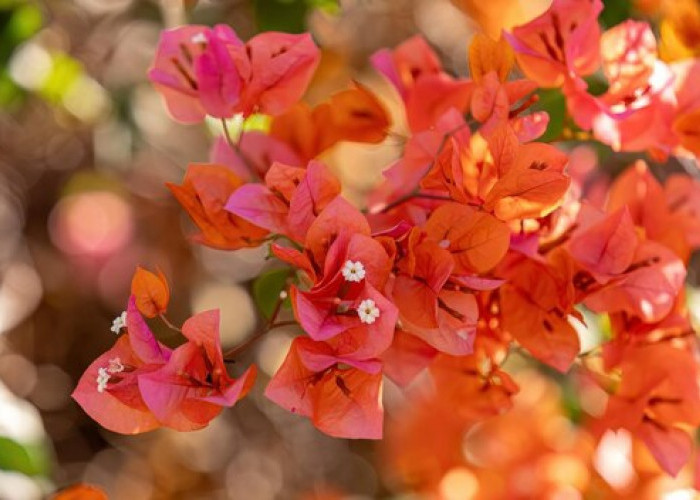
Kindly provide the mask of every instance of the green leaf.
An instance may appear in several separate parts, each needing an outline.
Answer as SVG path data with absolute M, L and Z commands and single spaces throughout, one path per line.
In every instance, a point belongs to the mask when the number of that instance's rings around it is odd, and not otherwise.
M 21 444 L 7 437 L 0 437 L 0 469 L 19 472 L 29 476 L 47 475 L 49 470 L 49 461 L 45 447 L 40 444 Z
M 15 10 L 7 26 L 7 32 L 12 39 L 19 42 L 27 39 L 36 33 L 43 25 L 43 16 L 41 10 L 36 6 L 32 4 L 27 4 L 19 7 Z
M 604 28 L 609 28 L 618 24 L 632 17 L 632 2 L 629 0 L 604 0 L 604 8 L 599 18 L 599 20 L 602 24 Z
M 262 274 L 254 281 L 252 286 L 253 296 L 256 306 L 264 317 L 269 319 L 273 313 L 281 292 L 285 287 L 290 271 L 287 267 L 279 269 L 274 269 Z
M 306 29 L 306 19 L 308 12 L 308 7 L 307 0 L 253 0 L 253 6 L 258 27 L 260 31 L 281 31 L 291 33 L 303 33 Z
M 548 142 L 559 138 L 562 132 L 565 122 L 566 112 L 567 114 L 565 97 L 559 89 L 542 89 L 538 90 L 539 100 L 533 107 L 533 110 L 542 111 L 546 111 L 549 115 L 549 121 L 547 129 L 539 141 Z

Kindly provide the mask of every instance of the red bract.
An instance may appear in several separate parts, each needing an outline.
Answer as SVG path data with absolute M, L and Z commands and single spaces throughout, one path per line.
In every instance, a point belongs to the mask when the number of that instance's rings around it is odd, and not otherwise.
M 231 28 L 225 25 L 218 25 L 213 29 L 203 26 L 185 26 L 163 31 L 153 65 L 149 72 L 149 77 L 158 91 L 162 94 L 170 113 L 175 120 L 185 123 L 194 123 L 203 120 L 207 114 L 220 118 L 229 118 L 237 112 L 243 83 L 240 67 L 245 59 L 245 51 L 243 43 Z
M 260 227 L 278 234 L 286 235 L 295 240 L 303 242 L 312 223 L 325 207 L 340 194 L 340 184 L 324 165 L 313 160 L 306 168 L 292 167 L 277 163 L 273 164 L 265 176 L 265 184 L 246 184 L 232 194 L 226 203 L 226 210 Z
M 622 380 L 619 388 L 609 402 L 604 419 L 611 428 L 624 427 L 640 438 L 647 446 L 662 468 L 674 477 L 690 457 L 692 439 L 684 426 L 697 427 L 700 423 L 700 397 L 696 362 L 691 353 L 661 344 L 635 349 L 627 353 L 621 366 Z
M 250 390 L 255 379 L 256 369 L 253 365 L 237 380 L 231 378 L 226 371 L 221 351 L 219 335 L 219 314 L 218 310 L 198 314 L 187 320 L 182 327 L 182 332 L 188 342 L 173 350 L 167 362 L 156 370 L 151 371 L 138 377 L 138 386 L 144 401 L 156 418 L 165 426 L 182 431 L 189 431 L 204 427 L 221 412 L 223 406 L 232 406 Z
M 455 266 L 454 258 L 448 251 L 429 239 L 417 229 L 413 229 L 408 235 L 400 251 L 401 257 L 396 264 L 397 271 L 392 288 L 392 297 L 399 310 L 400 319 L 404 329 L 417 336 L 438 350 L 451 354 L 460 355 L 471 353 L 478 312 L 475 298 L 468 288 L 463 289 L 457 277 L 452 277 Z
M 519 65 L 528 77 L 543 87 L 552 87 L 561 86 L 565 80 L 577 76 L 585 76 L 595 71 L 599 61 L 599 45 L 600 31 L 597 19 L 603 7 L 601 0 L 554 0 L 549 9 L 540 16 L 526 24 L 513 29 L 511 34 L 505 34 L 515 51 Z
M 422 37 L 416 36 L 398 46 L 393 52 L 383 48 L 371 57 L 372 65 L 394 85 L 404 101 L 409 125 L 415 133 L 432 127 L 444 113 L 452 108 L 463 110 L 468 107 L 473 89 L 473 83 L 467 80 L 455 80 L 444 72 L 437 56 Z
M 274 163 L 280 163 L 286 165 L 299 166 L 303 164 L 295 152 L 286 144 L 268 135 L 254 131 L 242 133 L 235 152 L 224 137 L 220 135 L 215 141 L 210 152 L 210 159 L 212 163 L 228 166 L 241 179 L 246 182 L 250 182 L 258 178 L 263 178 Z
M 300 99 L 306 89 L 320 57 L 319 52 L 308 34 L 296 35 L 270 32 L 258 35 L 244 45 L 230 27 L 218 24 L 214 29 L 203 26 L 185 26 L 163 32 L 153 66 L 149 72 L 149 77 L 163 96 L 169 111 L 175 120 L 185 123 L 201 122 L 207 114 L 217 118 L 229 118 L 238 113 L 249 114 L 257 111 L 272 114 L 282 113 Z
M 448 75 L 435 51 L 419 36 L 372 56 L 372 64 L 399 93 L 391 116 L 406 116 L 407 130 L 392 131 L 388 110 L 369 88 L 359 84 L 323 98 L 314 87 L 313 105 L 300 102 L 320 57 L 309 35 L 259 34 L 244 45 L 228 27 L 183 27 L 164 33 L 151 76 L 175 118 L 187 122 L 261 113 L 245 123 L 236 143 L 228 132 L 213 145 L 214 164 L 190 164 L 182 186 L 168 185 L 200 230 L 196 242 L 226 250 L 267 245 L 268 256 L 285 266 L 252 286 L 267 320 L 261 330 L 225 355 L 228 363 L 269 330 L 292 324 L 300 329 L 264 394 L 281 407 L 310 419 L 319 430 L 337 437 L 377 439 L 383 437 L 382 376 L 393 379 L 390 401 L 398 427 L 418 435 L 405 447 L 416 468 L 397 450 L 404 478 L 416 476 L 427 497 L 443 498 L 472 481 L 487 498 L 559 497 L 575 490 L 603 497 L 616 485 L 602 488 L 604 443 L 594 452 L 596 439 L 622 427 L 645 444 L 665 471 L 676 475 L 692 453 L 691 428 L 700 424 L 697 342 L 683 286 L 692 249 L 700 247 L 700 182 L 680 173 L 700 150 L 699 61 L 666 62 L 658 58 L 653 25 L 628 19 L 600 34 L 601 0 L 554 0 L 548 10 L 496 40 L 477 33 L 468 47 L 471 80 Z M 256 373 L 252 366 L 237 380 L 228 375 L 218 336 L 218 313 L 211 311 L 192 316 L 181 328 L 186 342 L 172 350 L 157 343 L 136 308 L 178 330 L 165 316 L 170 291 L 162 278 L 141 271 L 135 282 L 127 319 L 119 315 L 111 329 L 118 334 L 127 320 L 128 333 L 88 368 L 73 396 L 91 416 L 111 430 L 132 434 L 164 425 L 181 431 L 201 428 L 247 393 Z M 318 158 L 334 164 L 342 140 L 380 145 L 385 140 L 395 154 L 379 185 L 367 188 L 366 208 L 346 200 L 339 179 Z M 640 161 L 618 175 L 594 172 L 599 149 L 570 143 L 595 139 L 618 151 L 646 151 L 657 162 L 674 154 L 678 159 L 673 175 Z M 560 429 L 572 426 L 560 411 L 560 390 L 577 426 L 578 449 L 560 457 Z M 534 361 L 570 375 L 527 374 Z M 440 425 L 437 442 L 419 425 Z M 516 60 L 527 79 L 509 77 Z M 522 393 L 505 368 L 520 372 Z M 567 149 L 534 140 L 552 136 Z M 516 419 L 531 418 L 522 426 L 538 436 L 524 435 Z M 476 445 L 485 436 L 506 441 Z M 508 475 L 507 482 L 495 481 L 494 470 Z M 563 470 L 576 479 L 565 485 Z M 614 153 L 606 163 L 620 165 Z M 516 414 L 498 416 L 514 406 Z
M 648 322 L 657 321 L 671 310 L 675 298 L 683 284 L 686 272 L 682 261 L 669 249 L 653 241 L 641 241 L 636 233 L 627 209 L 623 208 L 608 216 L 592 215 L 599 220 L 585 228 L 584 222 L 568 244 L 572 257 L 585 269 L 574 276 L 574 285 L 583 295 L 585 304 L 596 312 L 609 312 L 624 311 L 639 316 Z
M 127 434 L 136 434 L 154 429 L 162 425 L 146 404 L 139 391 L 138 382 L 139 376 L 159 369 L 169 360 L 172 351 L 157 341 L 141 316 L 136 306 L 135 298 L 131 297 L 127 310 L 127 334 L 123 335 L 110 350 L 98 357 L 85 371 L 72 395 L 85 411 L 102 426 L 112 431 Z
M 381 399 L 381 373 L 375 369 L 366 371 L 335 361 L 325 344 L 306 338 L 297 338 L 293 342 L 285 360 L 265 390 L 265 395 L 273 401 L 289 411 L 309 417 L 315 426 L 331 436 L 359 439 L 378 439 L 382 437 L 383 410 Z
M 96 359 L 82 376 L 73 396 L 88 414 L 107 429 L 126 434 L 140 433 L 163 426 L 182 431 L 194 430 L 206 426 L 210 420 L 220 413 L 222 406 L 231 406 L 249 391 L 254 381 L 256 370 L 253 365 L 237 381 L 228 376 L 221 353 L 218 329 L 218 311 L 211 311 L 194 316 L 184 323 L 182 331 L 188 342 L 173 350 L 165 347 L 156 340 L 136 307 L 136 300 L 132 295 L 127 311 L 127 333 L 118 340 L 114 347 Z

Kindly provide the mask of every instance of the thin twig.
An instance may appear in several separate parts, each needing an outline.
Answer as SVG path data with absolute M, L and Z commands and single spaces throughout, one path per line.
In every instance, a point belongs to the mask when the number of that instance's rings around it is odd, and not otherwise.
M 414 191 L 388 204 L 378 211 L 377 212 L 369 211 L 371 213 L 384 213 L 414 198 L 418 198 L 444 200 L 453 200 L 449 197 L 436 195 L 422 194 L 417 187 Z M 456 133 L 466 127 L 470 127 L 471 121 L 466 121 L 464 123 L 444 134 L 436 152 L 425 170 L 423 177 L 431 171 L 435 165 L 439 157 L 442 153 L 449 139 Z
M 159 313 L 160 318 L 164 323 L 167 327 L 175 331 L 182 333 L 182 330 L 176 326 L 171 322 L 168 319 L 163 313 Z
M 260 174 L 253 163 L 243 151 L 240 143 L 243 136 L 243 132 L 240 133 L 239 143 L 236 143 L 231 136 L 226 119 L 222 118 L 220 119 L 223 130 L 224 136 L 228 145 L 235 154 L 239 157 L 253 177 L 257 180 L 261 180 Z

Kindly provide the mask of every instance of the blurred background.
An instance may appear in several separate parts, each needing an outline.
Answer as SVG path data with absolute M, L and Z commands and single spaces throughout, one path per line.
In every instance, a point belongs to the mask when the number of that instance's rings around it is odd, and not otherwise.
M 265 381 L 280 363 L 293 332 L 278 330 L 268 335 L 243 363 L 258 362 L 262 376 L 251 396 L 212 422 L 206 430 L 190 433 L 163 431 L 127 437 L 103 431 L 69 397 L 82 371 L 116 340 L 108 328 L 124 308 L 134 267 L 162 268 L 173 290 L 169 318 L 179 324 L 193 312 L 221 307 L 223 347 L 233 346 L 254 331 L 258 320 L 249 291 L 251 280 L 268 266 L 263 249 L 225 253 L 191 245 L 186 237 L 193 229 L 163 183 L 180 181 L 189 161 L 206 161 L 216 126 L 185 126 L 174 123 L 145 77 L 162 28 L 184 23 L 230 24 L 244 40 L 263 30 L 311 31 L 324 52 L 323 62 L 307 98 L 314 103 L 356 78 L 374 87 L 397 116 L 398 105 L 367 66 L 367 57 L 380 47 L 391 47 L 420 31 L 440 53 L 447 69 L 464 75 L 466 44 L 479 24 L 490 33 L 544 11 L 548 1 L 353 0 L 135 0 L 0 0 L 0 499 L 32 500 L 79 481 L 100 485 L 114 499 L 184 499 L 371 498 L 397 496 L 412 474 L 400 466 L 411 437 L 410 422 L 379 450 L 371 443 L 331 439 L 316 431 L 309 422 L 283 411 L 261 397 Z M 532 445 L 532 453 L 549 450 L 544 474 L 567 468 L 565 494 L 591 479 L 587 468 L 594 455 L 593 445 L 570 426 L 561 405 L 562 389 L 543 375 L 524 370 L 525 387 L 518 412 L 538 411 L 532 421 L 551 429 Z M 400 149 L 390 141 L 380 146 L 339 145 L 327 158 L 339 174 L 350 197 L 368 187 Z M 463 453 L 440 481 L 443 498 L 470 498 L 478 481 Z M 403 404 L 399 390 L 389 384 L 385 389 L 388 414 Z M 561 444 L 553 445 L 552 427 L 576 450 L 561 456 Z M 602 396 L 593 394 L 582 410 L 599 411 Z M 486 449 L 470 463 L 488 463 L 495 451 Z M 156 334 L 167 343 L 170 331 L 154 323 Z M 515 423 L 509 420 L 493 423 L 494 433 Z M 479 435 L 470 434 L 470 449 L 479 450 Z M 620 1 L 617 8 L 631 9 L 631 3 Z M 401 118 L 394 127 L 401 133 Z

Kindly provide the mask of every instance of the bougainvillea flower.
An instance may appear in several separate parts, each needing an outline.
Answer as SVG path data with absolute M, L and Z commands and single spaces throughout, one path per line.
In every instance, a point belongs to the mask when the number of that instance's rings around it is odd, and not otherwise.
M 237 151 L 232 150 L 226 139 L 221 135 L 214 141 L 210 154 L 210 161 L 216 164 L 228 166 L 243 181 L 250 182 L 258 178 L 264 178 L 270 167 L 275 163 L 300 167 L 305 164 L 295 152 L 286 144 L 269 135 L 256 131 L 242 132 L 237 145 Z
M 589 295 L 584 299 L 584 304 L 595 312 L 610 312 L 625 311 L 648 322 L 658 321 L 668 314 L 674 306 L 675 298 L 683 286 L 686 275 L 686 270 L 682 260 L 666 247 L 653 241 L 644 241 L 637 247 L 631 264 L 623 274 L 613 279 L 599 289 L 593 288 L 586 291 Z
M 138 385 L 138 376 L 160 369 L 170 358 L 171 350 L 157 342 L 138 310 L 134 296 L 129 301 L 127 312 L 127 333 L 119 338 L 112 348 L 97 358 L 85 371 L 72 395 L 88 415 L 107 429 L 124 434 L 134 434 L 148 431 L 163 425 L 146 405 L 141 395 Z
M 682 260 L 667 247 L 651 240 L 641 240 L 633 225 L 627 208 L 623 207 L 614 213 L 604 216 L 585 210 L 579 220 L 580 228 L 576 230 L 567 245 L 568 250 L 582 269 L 575 274 L 574 285 L 582 296 L 587 307 L 597 312 L 612 312 L 623 311 L 639 317 L 648 322 L 658 321 L 670 312 L 686 276 L 686 271 Z M 594 222 L 587 222 L 587 218 L 593 218 Z
M 617 95 L 630 93 L 645 86 L 654 69 L 657 56 L 656 40 L 652 31 L 651 27 L 648 23 L 631 20 L 627 20 L 606 31 L 600 39 L 603 71 L 610 85 L 609 92 Z
M 259 112 L 274 115 L 282 113 L 291 107 L 303 96 L 320 60 L 320 52 L 309 34 L 291 34 L 275 32 L 267 32 L 256 35 L 245 44 L 250 74 L 246 80 L 241 98 L 241 110 L 244 114 Z
M 662 244 L 671 249 L 685 262 L 689 256 L 690 250 L 690 243 L 687 237 L 694 238 L 692 231 L 688 232 L 683 223 L 683 216 L 674 214 L 671 210 L 672 202 L 667 200 L 663 188 L 650 172 L 645 162 L 639 160 L 618 176 L 610 187 L 607 206 L 607 211 L 616 211 L 622 207 L 626 207 L 634 224 L 643 228 L 646 237 Z
M 612 428 L 626 428 L 643 441 L 659 464 L 668 473 L 675 476 L 690 457 L 692 439 L 683 427 L 700 425 L 700 393 L 698 382 L 697 364 L 690 352 L 661 343 L 638 348 L 628 352 L 620 366 L 622 379 L 618 390 L 609 400 L 604 422 Z
M 468 108 L 474 84 L 468 80 L 454 79 L 443 71 L 438 57 L 421 36 L 416 36 L 404 42 L 393 50 L 382 49 L 371 56 L 371 62 L 375 69 L 388 79 L 397 90 L 405 103 L 408 122 L 412 131 L 417 132 L 431 128 L 443 114 L 453 108 L 462 111 Z
M 367 341 L 370 345 L 378 343 L 382 346 L 376 349 L 369 347 L 374 357 L 390 344 L 397 317 L 396 307 L 380 292 L 384 287 L 390 271 L 391 261 L 383 245 L 367 235 L 340 232 L 331 245 L 323 261 L 322 274 L 309 290 L 304 291 L 295 286 L 291 287 L 291 297 L 295 316 L 305 332 L 315 340 L 326 340 L 348 330 L 359 328 L 367 332 Z
M 278 163 L 272 164 L 265 177 L 265 184 L 249 183 L 232 193 L 226 204 L 226 210 L 260 227 L 275 233 L 285 235 L 300 242 L 304 241 L 311 224 L 322 210 L 340 194 L 340 184 L 321 162 L 311 161 L 307 168 L 293 167 Z
M 440 247 L 449 251 L 455 259 L 455 273 L 479 273 L 487 271 L 495 267 L 505 255 L 508 249 L 510 241 L 510 231 L 506 225 L 491 215 L 476 210 L 466 205 L 448 202 L 443 204 L 432 213 L 425 225 L 425 230 L 428 238 L 437 243 Z
M 475 83 L 475 87 L 471 97 L 470 110 L 473 117 L 484 124 L 478 132 L 487 137 L 500 126 L 509 121 L 521 142 L 534 140 L 545 132 L 549 119 L 548 113 L 541 111 L 525 116 L 518 115 L 537 101 L 534 97 L 523 103 L 515 110 L 511 110 L 512 106 L 538 88 L 535 82 L 523 79 L 507 81 L 507 77 L 514 62 L 514 55 L 512 49 L 504 38 L 495 41 L 484 35 L 476 34 L 469 46 L 469 61 L 470 71 Z
M 567 107 L 576 124 L 583 129 L 592 129 L 596 139 L 611 146 L 615 151 L 640 151 L 654 149 L 667 154 L 676 146 L 677 142 L 672 129 L 677 104 L 673 86 L 674 76 L 669 67 L 657 60 L 645 85 L 631 89 L 623 86 L 618 94 L 609 91 L 600 96 L 595 97 L 587 93 L 586 84 L 581 80 L 571 81 L 563 88 L 567 98 Z
M 401 387 L 405 387 L 409 384 L 428 366 L 438 353 L 436 349 L 418 337 L 398 328 L 395 333 L 391 346 L 384 351 L 381 356 L 384 374 Z
M 207 114 L 220 118 L 232 117 L 237 111 L 243 83 L 236 61 L 242 59 L 245 53 L 244 46 L 231 28 L 225 25 L 218 25 L 214 28 L 192 25 L 163 31 L 161 37 L 153 66 L 149 72 L 149 78 L 164 98 L 169 111 L 175 120 L 185 123 L 195 123 L 203 120 Z
M 383 173 L 385 179 L 369 196 L 370 219 L 374 228 L 387 229 L 406 220 L 419 225 L 425 222 L 429 212 L 436 204 L 434 200 L 417 197 L 409 199 L 411 194 L 419 190 L 432 195 L 451 195 L 459 201 L 469 201 L 469 196 L 463 194 L 461 159 L 468 149 L 471 133 L 462 115 L 454 109 L 444 114 L 436 124 L 434 130 L 427 130 L 414 134 L 406 144 L 402 157 L 387 168 Z M 377 215 L 384 211 L 387 205 L 402 199 L 406 201 L 385 215 Z
M 370 60 L 373 67 L 390 81 L 405 100 L 408 96 L 408 92 L 415 84 L 419 78 L 429 75 L 438 75 L 443 72 L 439 58 L 421 35 L 416 35 L 402 43 L 393 50 L 387 49 L 381 49 L 371 56 Z
M 638 244 L 636 231 L 627 206 L 622 206 L 618 210 L 587 227 L 573 236 L 569 242 L 569 250 L 571 254 L 578 263 L 591 273 L 596 276 L 599 281 L 606 282 L 610 277 L 624 273 L 632 263 Z
M 391 122 L 387 111 L 375 95 L 368 88 L 356 83 L 355 87 L 334 94 L 327 100 L 312 108 L 304 103 L 299 103 L 287 112 L 274 118 L 271 125 L 270 135 L 291 146 L 299 156 L 307 161 L 312 159 L 341 141 L 349 141 L 367 143 L 379 143 L 385 139 Z
M 293 105 L 303 95 L 320 58 L 320 53 L 308 34 L 298 35 L 269 32 L 258 35 L 244 45 L 231 28 L 225 25 L 218 25 L 213 28 L 191 25 L 163 31 L 153 66 L 149 72 L 149 77 L 164 98 L 169 111 L 175 120 L 185 123 L 195 123 L 203 120 L 206 115 L 222 118 L 229 118 L 238 113 L 249 114 L 256 111 L 272 114 L 279 114 Z
M 326 353 L 326 346 L 321 342 L 316 342 L 308 338 L 298 337 L 293 342 L 283 363 L 266 388 L 265 395 L 277 404 L 291 412 L 308 417 L 317 428 L 332 436 L 355 439 L 378 439 L 382 438 L 383 412 L 381 397 L 382 372 L 368 373 L 351 366 L 334 363 L 318 370 L 319 366 L 312 368 L 305 365 L 304 361 L 309 359 L 315 353 Z
M 223 360 L 219 336 L 219 314 L 218 309 L 197 314 L 183 323 L 182 332 L 187 339 L 186 343 L 173 350 L 167 362 L 156 370 L 138 376 L 138 386 L 145 403 L 158 420 L 164 425 L 179 431 L 189 431 L 204 427 L 221 412 L 223 406 L 232 406 L 250 390 L 255 379 L 256 371 L 254 364 L 237 380 L 232 379 L 228 374 Z
M 554 0 L 549 9 L 544 13 L 526 24 L 513 28 L 512 33 L 504 32 L 506 38 L 514 49 L 520 67 L 527 77 L 543 87 L 559 87 L 569 78 L 588 75 L 597 69 L 599 62 L 599 49 L 600 29 L 598 23 L 598 17 L 603 7 L 602 0 Z
M 157 275 L 137 265 L 131 284 L 131 293 L 135 298 L 138 310 L 145 316 L 151 318 L 163 313 L 167 310 L 170 297 L 170 290 L 166 279 L 160 268 Z
M 467 110 L 472 99 L 474 88 L 473 82 L 462 79 L 454 79 L 444 74 L 437 75 L 427 75 L 419 79 L 409 93 L 406 103 L 406 115 L 411 131 L 417 132 L 431 128 L 445 113 L 451 110 L 457 110 L 463 113 Z
M 502 328 L 506 331 L 536 358 L 562 372 L 566 372 L 580 351 L 580 342 L 576 332 L 569 322 L 569 315 L 577 315 L 573 309 L 574 291 L 571 283 L 573 275 L 573 264 L 566 252 L 554 250 L 544 262 L 522 256 L 513 256 L 506 270 L 502 271 L 508 282 L 499 289 Z
M 264 230 L 240 217 L 235 216 L 225 210 L 224 206 L 232 194 L 243 185 L 243 181 L 231 170 L 223 165 L 205 164 L 190 164 L 187 171 L 182 185 L 166 184 L 178 201 L 188 213 L 201 232 L 193 237 L 194 241 L 214 248 L 231 250 L 246 247 L 258 246 L 268 233 Z
M 466 356 L 450 356 L 443 354 L 439 354 L 430 365 L 429 371 L 437 389 L 437 396 L 451 403 L 458 414 L 464 418 L 471 419 L 482 419 L 500 414 L 512 407 L 512 397 L 520 391 L 518 386 L 509 375 L 487 357 L 479 354 L 474 354 Z
M 404 329 L 420 338 L 435 348 L 443 352 L 456 355 L 468 354 L 472 351 L 478 308 L 474 296 L 469 289 L 462 289 L 457 283 L 448 283 L 455 266 L 452 254 L 435 242 L 425 238 L 417 227 L 409 233 L 403 258 L 397 263 L 397 273 L 392 286 L 392 298 L 399 310 L 399 315 Z
M 531 143 L 520 145 L 509 140 L 505 140 L 500 147 L 494 147 L 494 141 L 489 142 L 495 156 L 494 161 L 499 177 L 484 199 L 484 209 L 491 211 L 500 219 L 506 221 L 521 218 L 537 218 L 548 214 L 558 207 L 570 184 L 570 178 L 562 172 L 568 161 L 567 156 L 552 145 L 541 143 Z
M 630 95 L 605 94 L 600 98 L 607 108 L 593 120 L 593 129 L 595 137 L 619 151 L 641 151 L 654 148 L 664 151 L 670 151 L 676 144 L 672 131 L 673 118 L 676 102 L 672 87 L 673 75 L 665 64 L 657 62 L 646 86 Z
M 515 61 L 514 56 L 514 52 L 504 37 L 496 41 L 481 33 L 476 33 L 469 44 L 468 55 L 469 65 L 471 78 L 478 84 L 481 83 L 485 75 L 493 71 L 501 82 L 505 82 Z

